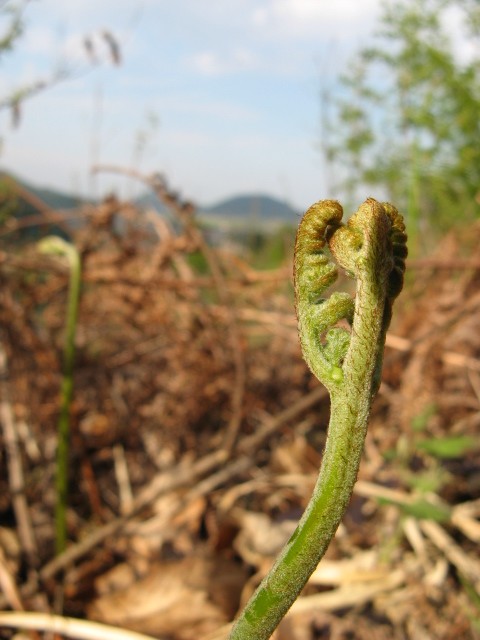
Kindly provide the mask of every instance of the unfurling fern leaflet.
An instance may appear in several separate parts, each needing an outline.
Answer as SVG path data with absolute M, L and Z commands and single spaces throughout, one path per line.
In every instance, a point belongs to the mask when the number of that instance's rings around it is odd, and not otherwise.
M 296 306 L 301 344 L 305 360 L 314 374 L 329 390 L 331 402 L 329 428 L 319 476 L 311 499 L 293 535 L 235 623 L 229 640 L 267 640 L 297 597 L 326 550 L 348 505 L 356 479 L 365 437 L 371 402 L 379 386 L 386 332 L 391 320 L 393 302 L 402 289 L 407 251 L 405 228 L 402 217 L 392 205 L 368 198 L 346 224 L 342 223 L 343 209 L 338 202 L 331 200 L 317 202 L 306 212 L 299 226 L 295 250 L 294 271 Z M 330 256 L 351 276 L 357 280 L 355 299 L 346 293 L 335 292 L 328 298 L 323 298 L 324 293 L 336 280 L 339 270 Z
M 370 197 L 349 220 L 345 226 L 342 222 L 343 209 L 337 201 L 327 200 L 318 202 L 311 206 L 305 214 L 298 230 L 295 251 L 294 271 L 297 313 L 300 338 L 304 357 L 313 373 L 330 391 L 344 379 L 342 364 L 350 345 L 350 332 L 335 325 L 343 319 L 352 324 L 355 313 L 354 301 L 348 294 L 335 292 L 326 300 L 322 299 L 322 293 L 336 281 L 338 274 L 337 266 L 325 253 L 326 245 L 341 268 L 357 279 L 357 316 L 361 314 L 365 295 L 369 294 L 369 300 L 377 299 L 378 313 L 382 313 L 382 347 L 380 351 L 373 393 L 377 390 L 380 379 L 382 354 L 385 334 L 390 322 L 393 301 L 402 289 L 407 251 L 404 219 L 391 204 L 378 202 Z

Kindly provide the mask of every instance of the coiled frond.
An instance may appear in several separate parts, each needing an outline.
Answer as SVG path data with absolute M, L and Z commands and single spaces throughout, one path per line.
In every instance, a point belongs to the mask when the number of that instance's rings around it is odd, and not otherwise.
M 350 331 L 337 325 L 342 319 L 352 326 L 355 310 L 355 301 L 349 294 L 336 292 L 327 298 L 323 297 L 326 291 L 337 279 L 339 266 L 350 276 L 357 279 L 357 296 L 362 296 L 362 283 L 372 272 L 375 277 L 369 279 L 372 287 L 385 292 L 385 307 L 383 311 L 383 338 L 390 322 L 393 301 L 402 288 L 405 268 L 406 246 L 405 226 L 402 217 L 390 203 L 379 203 L 370 197 L 346 223 L 342 223 L 343 209 L 337 201 L 327 200 L 317 202 L 308 209 L 301 222 L 297 235 L 294 264 L 296 304 L 300 338 L 305 359 L 312 372 L 330 390 L 344 380 L 343 363 L 350 345 Z M 362 306 L 360 300 L 357 306 L 360 314 Z
M 368 198 L 346 224 L 342 223 L 343 208 L 333 199 L 317 202 L 306 212 L 299 226 L 295 250 L 294 271 L 297 316 L 302 350 L 308 366 L 330 392 L 331 403 L 329 428 L 319 476 L 311 499 L 295 531 L 270 571 L 251 598 L 232 629 L 230 640 L 267 640 L 300 592 L 325 552 L 348 505 L 356 479 L 365 437 L 372 398 L 379 387 L 385 335 L 391 319 L 392 306 L 402 287 L 407 252 L 405 228 L 402 217 L 392 205 Z M 347 293 L 335 292 L 325 299 L 326 290 L 337 280 L 339 266 L 357 281 L 354 299 Z

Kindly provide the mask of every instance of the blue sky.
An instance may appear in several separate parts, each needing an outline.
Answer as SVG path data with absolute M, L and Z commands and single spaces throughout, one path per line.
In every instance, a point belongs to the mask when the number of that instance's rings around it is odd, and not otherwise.
M 32 0 L 25 8 L 26 30 L 15 51 L 0 58 L 0 98 L 17 87 L 48 75 L 62 64 L 73 71 L 75 77 L 55 86 L 23 104 L 20 127 L 12 129 L 8 111 L 0 111 L 0 134 L 3 139 L 0 165 L 37 184 L 98 196 L 115 186 L 124 197 L 139 189 L 109 174 L 93 180 L 89 171 L 93 163 L 113 163 L 146 171 L 164 171 L 171 185 L 193 200 L 207 205 L 232 194 L 262 191 L 286 200 L 303 210 L 314 200 L 330 196 L 319 149 L 320 90 L 333 88 L 338 74 L 347 66 L 355 50 L 367 43 L 380 12 L 380 0 L 137 0 Z M 120 44 L 122 65 L 113 66 L 101 31 L 108 29 Z M 98 62 L 91 71 L 83 42 L 87 34 L 93 43 Z

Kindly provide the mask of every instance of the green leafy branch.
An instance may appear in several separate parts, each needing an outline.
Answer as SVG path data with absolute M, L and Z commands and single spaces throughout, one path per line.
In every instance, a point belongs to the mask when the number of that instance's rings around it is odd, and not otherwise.
M 369 198 L 349 220 L 346 225 L 342 223 L 343 209 L 338 202 L 331 200 L 317 202 L 305 213 L 297 234 L 294 265 L 297 316 L 303 354 L 310 369 L 327 388 L 331 397 L 330 423 L 320 473 L 311 499 L 295 531 L 272 568 L 251 598 L 232 629 L 230 640 L 267 640 L 297 597 L 324 554 L 348 505 L 356 479 L 365 437 L 371 402 L 379 386 L 386 331 L 391 319 L 393 302 L 402 289 L 407 251 L 404 219 L 392 205 Z M 327 247 L 339 266 L 357 280 L 355 300 L 346 293 L 336 292 L 326 299 L 321 296 L 336 280 L 339 270 L 326 252 Z M 343 320 L 349 328 L 338 325 Z

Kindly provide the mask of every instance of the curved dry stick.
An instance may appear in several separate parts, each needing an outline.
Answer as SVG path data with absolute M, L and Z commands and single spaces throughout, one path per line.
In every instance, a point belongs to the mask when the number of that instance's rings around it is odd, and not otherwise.
M 99 165 L 92 168 L 93 173 L 105 171 L 127 175 L 143 182 L 153 190 L 160 201 L 173 211 L 194 240 L 206 261 L 212 277 L 218 298 L 225 308 L 228 319 L 229 340 L 232 352 L 235 377 L 231 392 L 231 416 L 225 431 L 222 447 L 230 453 L 234 448 L 243 417 L 242 406 L 245 394 L 246 376 L 246 365 L 241 333 L 235 314 L 235 300 L 227 285 L 225 276 L 216 252 L 211 249 L 194 217 L 195 207 L 191 202 L 181 200 L 178 194 L 169 188 L 164 177 L 160 174 L 146 176 L 133 169 L 127 169 L 113 165 Z
M 325 552 L 348 505 L 356 479 L 365 437 L 371 402 L 379 386 L 386 331 L 390 322 L 393 302 L 402 287 L 407 252 L 405 229 L 402 217 L 392 205 L 369 198 L 344 226 L 341 221 L 343 210 L 338 202 L 330 200 L 317 202 L 306 213 L 298 229 L 294 265 L 296 304 L 300 338 L 305 359 L 311 370 L 327 388 L 331 397 L 330 424 L 320 472 L 311 500 L 296 529 L 269 573 L 255 592 L 232 629 L 230 640 L 267 640 L 295 600 Z M 321 294 L 337 279 L 338 269 L 325 252 L 327 246 L 339 266 L 357 280 L 355 301 L 347 293 L 334 293 L 326 301 Z M 336 324 L 343 319 L 351 326 L 351 331 Z

